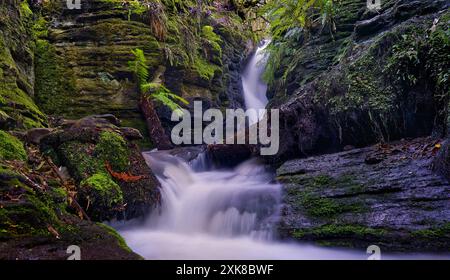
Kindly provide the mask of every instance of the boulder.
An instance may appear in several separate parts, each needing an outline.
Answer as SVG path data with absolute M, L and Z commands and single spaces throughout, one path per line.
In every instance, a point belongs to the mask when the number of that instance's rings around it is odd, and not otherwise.
M 66 167 L 77 183 L 77 196 L 81 205 L 93 220 L 102 221 L 115 218 L 122 219 L 129 219 L 148 215 L 151 209 L 157 206 L 159 201 L 159 183 L 147 165 L 137 145 L 131 142 L 129 138 L 136 138 L 139 134 L 135 130 L 127 128 L 120 128 L 111 123 L 109 118 L 105 119 L 98 116 L 92 116 L 71 122 L 71 125 L 58 128 L 41 140 L 41 150 L 52 158 L 57 165 Z
M 450 182 L 443 177 L 433 172 L 430 168 L 436 154 L 436 141 L 428 138 L 395 142 L 387 145 L 379 145 L 338 153 L 288 161 L 277 170 L 278 180 L 284 184 L 282 217 L 279 227 L 282 237 L 306 241 L 312 241 L 322 245 L 351 247 L 363 250 L 371 245 L 378 245 L 385 251 L 448 251 L 450 244 Z M 368 155 L 379 155 L 375 158 L 383 158 L 383 162 L 375 161 L 367 163 Z

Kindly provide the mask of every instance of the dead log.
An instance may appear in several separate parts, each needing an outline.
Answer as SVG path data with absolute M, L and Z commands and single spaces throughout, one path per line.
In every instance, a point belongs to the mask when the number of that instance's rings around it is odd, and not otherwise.
M 172 144 L 167 136 L 155 109 L 155 107 L 152 100 L 151 100 L 142 93 L 140 101 L 140 105 L 141 111 L 145 118 L 149 133 L 150 138 L 155 146 L 159 150 L 168 150 L 173 148 Z

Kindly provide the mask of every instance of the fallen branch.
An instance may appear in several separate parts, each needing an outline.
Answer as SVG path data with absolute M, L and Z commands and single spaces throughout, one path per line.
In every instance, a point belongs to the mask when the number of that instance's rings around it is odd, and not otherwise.
M 68 198 L 69 196 L 69 202 L 70 206 L 74 208 L 80 213 L 81 213 L 81 218 L 85 217 L 84 218 L 89 221 L 91 221 L 91 220 L 85 211 L 70 192 L 66 187 Z M 49 157 L 45 157 L 45 160 L 52 169 L 59 179 L 63 186 L 66 186 L 67 183 L 63 177 L 59 172 L 59 171 L 57 167 Z

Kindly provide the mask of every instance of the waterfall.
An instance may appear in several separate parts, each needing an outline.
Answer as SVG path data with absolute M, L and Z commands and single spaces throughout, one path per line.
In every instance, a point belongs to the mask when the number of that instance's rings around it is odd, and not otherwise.
M 199 164 L 191 165 L 181 159 L 164 152 L 150 152 L 143 155 L 161 183 L 162 204 L 160 209 L 152 213 L 145 224 L 121 226 L 115 225 L 132 249 L 147 259 L 303 259 L 342 258 L 355 258 L 355 254 L 344 251 L 336 254 L 327 249 L 320 249 L 313 246 L 277 242 L 274 230 L 277 223 L 281 205 L 281 186 L 272 181 L 272 175 L 255 159 L 245 162 L 232 169 L 204 171 L 206 158 L 199 159 Z
M 147 259 L 176 259 L 180 260 L 211 259 L 223 260 L 238 259 L 314 259 L 367 259 L 366 251 L 352 251 L 340 249 L 327 249 L 303 243 L 292 243 L 276 241 L 276 227 L 282 206 L 282 187 L 273 181 L 273 175 L 254 158 L 232 169 L 219 169 L 213 165 L 206 152 L 202 153 L 194 160 L 189 163 L 166 152 L 144 152 L 144 157 L 161 184 L 162 203 L 160 209 L 155 210 L 144 224 L 138 223 L 114 224 L 133 250 Z M 264 50 L 269 42 L 265 40 L 253 55 L 242 77 L 247 108 L 262 109 L 267 105 L 266 93 L 267 87 L 260 78 L 263 71 L 266 56 Z M 383 259 L 396 258 L 383 254 Z M 255 116 L 254 123 L 259 119 Z
M 268 100 L 266 96 L 267 88 L 267 84 L 262 81 L 262 76 L 267 62 L 268 56 L 265 50 L 270 43 L 270 40 L 263 40 L 260 44 L 255 52 L 250 59 L 249 62 L 241 76 L 246 109 L 253 109 L 257 110 L 264 109 L 268 103 Z M 250 115 L 249 120 L 250 118 L 249 124 L 254 124 L 264 117 L 264 115 L 260 113 L 259 117 L 256 113 Z

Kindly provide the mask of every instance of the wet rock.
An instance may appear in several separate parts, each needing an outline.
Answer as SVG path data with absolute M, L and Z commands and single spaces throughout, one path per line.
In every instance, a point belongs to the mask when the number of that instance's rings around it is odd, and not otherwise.
M 53 131 L 53 129 L 45 128 L 38 128 L 34 129 L 31 129 L 26 132 L 26 137 L 25 135 L 27 142 L 28 142 L 32 144 L 39 145 L 41 139 L 49 134 Z
M 92 219 L 98 221 L 110 220 L 114 218 L 123 219 L 130 219 L 147 215 L 153 207 L 157 207 L 159 200 L 159 183 L 146 164 L 137 145 L 131 142 L 127 137 L 136 138 L 139 133 L 132 129 L 120 128 L 111 123 L 110 118 L 104 119 L 98 116 L 91 116 L 68 123 L 43 138 L 41 142 L 41 150 L 53 158 L 57 165 L 66 167 L 77 183 L 77 195 L 81 205 Z
M 447 140 L 446 142 L 442 144 L 439 153 L 434 161 L 433 165 L 433 169 L 438 173 L 444 176 L 449 180 L 450 180 L 450 140 Z
M 338 153 L 296 160 L 288 161 L 277 170 L 278 180 L 284 184 L 284 203 L 283 216 L 279 227 L 283 237 L 313 241 L 323 245 L 354 247 L 363 250 L 373 244 L 378 245 L 385 251 L 448 251 L 450 244 L 450 184 L 446 179 L 435 173 L 430 168 L 434 158 L 434 140 L 427 138 L 392 143 L 388 146 L 380 145 Z M 384 155 L 384 161 L 380 164 L 369 165 L 365 163 L 367 156 L 374 153 Z
M 127 139 L 131 141 L 140 140 L 144 139 L 144 138 L 139 130 L 133 128 L 129 128 L 123 127 L 125 128 L 120 128 L 120 131 L 123 136 Z
M 140 17 L 132 12 L 129 19 L 127 6 L 111 1 L 93 0 L 86 3 L 78 10 L 69 10 L 57 7 L 58 3 L 43 3 L 43 16 L 49 20 L 48 36 L 38 39 L 36 61 L 36 99 L 39 105 L 47 114 L 61 115 L 67 118 L 80 118 L 94 114 L 113 114 L 120 117 L 124 125 L 139 129 L 145 138 L 139 142 L 147 148 L 155 148 L 148 136 L 148 131 L 139 109 L 139 96 L 135 82 L 134 75 L 128 66 L 128 62 L 134 58 L 130 51 L 137 48 L 143 49 L 152 74 L 161 66 L 168 66 L 161 80 L 173 92 L 191 102 L 199 98 L 216 108 L 225 107 L 243 107 L 240 74 L 240 66 L 246 55 L 244 50 L 251 31 L 245 27 L 241 30 L 236 30 L 235 25 L 244 26 L 239 23 L 240 19 L 232 12 L 220 15 L 226 22 L 216 22 L 214 17 L 204 17 L 202 24 L 214 27 L 214 31 L 221 38 L 221 55 L 206 55 L 202 52 L 185 54 L 178 30 L 182 28 L 192 28 L 189 24 L 167 28 L 167 36 L 173 39 L 169 45 L 153 32 L 145 12 Z M 158 114 L 167 132 L 174 125 L 170 119 L 172 111 L 161 105 Z M 168 19 L 173 16 L 183 18 L 182 14 L 167 14 Z M 204 47 L 204 39 L 192 43 Z M 205 77 L 204 71 L 212 72 L 213 77 Z M 173 8 L 166 8 L 164 12 L 169 13 Z M 186 59 L 196 55 L 200 56 L 193 59 Z M 171 55 L 167 60 L 168 49 Z M 197 61 L 202 65 L 194 65 Z M 59 5 L 65 5 L 63 0 Z M 196 37 L 188 40 L 198 40 Z

